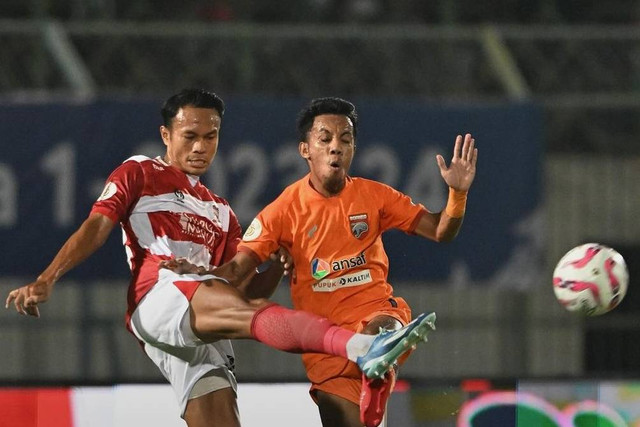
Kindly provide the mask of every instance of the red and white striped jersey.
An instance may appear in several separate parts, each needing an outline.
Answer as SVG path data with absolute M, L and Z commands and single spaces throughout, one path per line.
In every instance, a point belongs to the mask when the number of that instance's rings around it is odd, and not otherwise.
M 194 176 L 189 175 L 166 163 L 159 157 L 152 159 L 145 156 L 135 156 L 128 159 L 111 174 L 101 195 L 93 206 L 91 213 L 99 213 L 122 225 L 123 239 L 132 277 L 128 293 L 127 320 L 141 299 L 158 280 L 158 264 L 161 260 L 182 257 L 199 266 L 217 266 L 231 259 L 236 253 L 242 234 L 237 218 L 226 200 L 213 194 Z

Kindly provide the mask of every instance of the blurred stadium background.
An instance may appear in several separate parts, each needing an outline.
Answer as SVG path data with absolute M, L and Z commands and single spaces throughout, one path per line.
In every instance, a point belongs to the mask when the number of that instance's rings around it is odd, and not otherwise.
M 362 0 L 240 1 L 4 0 L 0 5 L 0 125 L 2 155 L 0 162 L 0 234 L 3 258 L 0 280 L 2 293 L 33 280 L 86 215 L 110 170 L 133 153 L 161 154 L 163 147 L 157 135 L 160 102 L 180 88 L 198 86 L 219 92 L 227 103 L 219 158 L 206 178 L 213 190 L 229 198 L 244 225 L 289 182 L 304 172 L 304 164 L 296 159 L 295 113 L 310 97 L 336 95 L 356 101 L 362 120 L 354 173 L 390 182 L 436 211 L 444 205 L 445 195 L 432 155 L 447 152 L 456 133 L 474 132 L 480 152 L 479 170 L 462 234 L 447 248 L 391 232 L 387 239 L 393 288 L 418 311 L 436 310 L 439 327 L 427 347 L 415 353 L 401 371 L 405 381 L 389 408 L 393 426 L 499 425 L 504 414 L 481 413 L 492 397 L 510 416 L 526 407 L 547 414 L 545 401 L 566 412 L 593 400 L 604 405 L 596 418 L 613 408 L 626 424 L 640 427 L 640 297 L 634 282 L 640 270 L 640 3 L 633 1 L 583 2 L 576 0 L 417 1 Z M 1 310 L 0 425 L 59 425 L 8 421 L 20 409 L 38 407 L 13 398 L 26 389 L 31 403 L 43 387 L 163 384 L 163 379 L 123 327 L 128 272 L 117 232 L 86 265 L 60 282 L 38 321 Z M 617 310 L 600 318 L 580 318 L 566 313 L 553 298 L 550 275 L 557 259 L 572 246 L 592 240 L 616 247 L 628 261 L 631 279 L 628 295 Z M 241 384 L 283 383 L 281 392 L 306 381 L 298 356 L 278 353 L 254 342 L 237 342 L 237 374 Z M 288 305 L 288 285 L 282 284 L 275 299 Z M 532 418 L 517 425 L 566 425 L 556 419 L 547 424 Z M 510 390 L 533 398 L 510 404 Z M 257 412 L 253 400 L 239 401 L 249 412 Z M 283 414 L 279 422 L 297 423 Z

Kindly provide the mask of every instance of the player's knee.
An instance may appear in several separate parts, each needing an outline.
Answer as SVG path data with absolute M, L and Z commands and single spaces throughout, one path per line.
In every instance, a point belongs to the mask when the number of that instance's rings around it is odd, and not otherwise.
M 252 299 L 248 300 L 249 305 L 256 311 L 261 309 L 269 305 L 275 304 L 273 302 L 268 299 L 264 298 L 254 298 L 256 299 Z

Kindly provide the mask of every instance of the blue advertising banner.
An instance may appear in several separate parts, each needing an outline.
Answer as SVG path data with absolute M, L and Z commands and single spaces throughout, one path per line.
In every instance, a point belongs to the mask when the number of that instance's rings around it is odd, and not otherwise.
M 444 208 L 448 191 L 439 173 L 435 157 L 440 152 L 449 162 L 456 134 L 473 133 L 480 152 L 476 180 L 471 190 L 463 229 L 454 243 L 439 244 L 393 231 L 386 234 L 384 240 L 391 263 L 391 281 L 427 281 L 453 284 L 476 283 L 526 287 L 528 274 L 540 270 L 541 228 L 541 111 L 532 104 L 444 105 L 402 100 L 354 99 L 359 111 L 360 124 L 352 175 L 380 180 L 404 192 L 434 212 Z M 87 215 L 111 171 L 132 154 L 161 155 L 165 150 L 159 135 L 161 100 L 101 100 L 84 103 L 0 104 L 0 128 L 2 155 L 0 162 L 0 236 L 3 256 L 0 275 L 34 277 L 47 266 L 56 252 Z M 298 155 L 295 118 L 308 99 L 229 97 L 223 122 L 219 152 L 211 170 L 202 179 L 213 191 L 227 198 L 244 226 L 287 185 L 307 172 L 307 165 Z M 68 276 L 85 279 L 125 278 L 128 271 L 119 233 L 114 233 L 103 248 Z

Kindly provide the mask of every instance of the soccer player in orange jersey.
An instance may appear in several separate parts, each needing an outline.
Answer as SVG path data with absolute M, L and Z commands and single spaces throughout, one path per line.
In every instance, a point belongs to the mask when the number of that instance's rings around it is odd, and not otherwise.
M 281 246 L 289 251 L 294 260 L 295 270 L 291 278 L 291 296 L 295 308 L 327 317 L 342 327 L 367 334 L 377 333 L 380 328 L 395 330 L 411 320 L 411 309 L 402 298 L 394 296 L 392 286 L 387 282 L 388 260 L 380 236 L 384 231 L 394 228 L 440 242 L 453 240 L 462 225 L 468 191 L 474 179 L 478 152 L 471 134 L 456 136 L 453 157 L 448 167 L 442 155 L 435 157 L 444 181 L 449 188 L 449 199 L 443 212 L 432 212 L 419 204 L 414 204 L 408 196 L 380 182 L 349 176 L 348 172 L 356 149 L 357 115 L 354 105 L 340 98 L 320 98 L 312 101 L 298 116 L 299 152 L 309 165 L 310 173 L 284 190 L 279 197 L 260 212 L 245 233 L 236 256 L 216 273 L 239 280 Z M 302 356 L 311 384 L 311 395 L 318 405 L 323 425 L 329 427 L 377 426 L 382 422 L 387 399 L 395 381 L 395 373 L 392 368 L 384 379 L 366 379 L 352 362 L 333 356 L 307 352 Z M 248 294 L 269 295 L 273 290 L 244 289 Z

